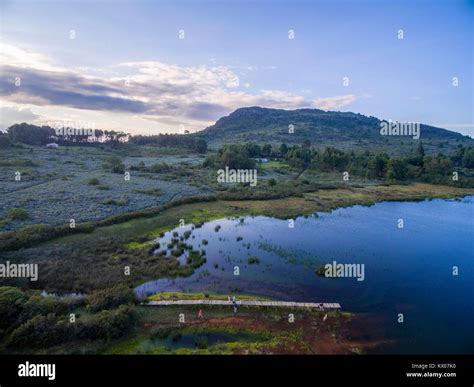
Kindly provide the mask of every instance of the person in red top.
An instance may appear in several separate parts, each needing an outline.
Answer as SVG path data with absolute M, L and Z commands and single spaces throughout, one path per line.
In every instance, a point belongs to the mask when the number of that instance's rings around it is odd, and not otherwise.
M 200 319 L 204 318 L 203 317 L 202 309 L 199 309 L 198 312 L 198 318 Z

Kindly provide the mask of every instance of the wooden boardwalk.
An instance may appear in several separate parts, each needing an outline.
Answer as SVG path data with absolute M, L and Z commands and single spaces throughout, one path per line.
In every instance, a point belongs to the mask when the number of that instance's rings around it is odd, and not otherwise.
M 272 301 L 243 300 L 234 302 L 238 306 L 249 306 L 278 307 L 301 308 L 314 308 L 327 310 L 330 309 L 341 309 L 341 305 L 338 303 L 312 303 L 294 302 Z M 173 300 L 151 301 L 143 303 L 143 305 L 152 306 L 168 306 L 191 305 L 210 305 L 231 306 L 235 305 L 233 303 L 225 300 L 208 300 L 205 299 L 201 300 Z

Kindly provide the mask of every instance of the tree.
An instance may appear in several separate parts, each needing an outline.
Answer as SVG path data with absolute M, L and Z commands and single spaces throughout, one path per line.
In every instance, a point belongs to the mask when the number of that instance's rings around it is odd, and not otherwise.
M 374 157 L 370 158 L 370 159 L 367 166 L 367 177 L 372 178 L 384 178 L 386 166 L 389 158 L 388 157 L 385 153 L 377 153 Z
M 335 169 L 339 171 L 346 169 L 349 162 L 349 155 L 344 152 L 333 147 L 326 147 L 323 153 L 319 156 L 319 160 L 321 165 L 323 169 L 327 170 L 331 170 Z
M 194 144 L 194 150 L 198 153 L 206 153 L 207 149 L 207 144 L 205 140 L 203 139 L 197 139 Z
M 288 147 L 287 144 L 283 143 L 280 146 L 279 151 L 282 157 L 286 157 L 285 156 L 288 151 Z
M 224 145 L 218 152 L 218 163 L 219 167 L 223 168 L 227 167 L 231 169 L 251 169 L 255 168 L 255 160 L 249 157 L 249 153 L 245 147 L 240 145 Z
M 424 157 L 425 153 L 425 152 L 422 141 L 420 141 L 417 148 L 417 154 L 422 157 Z
M 272 148 L 271 144 L 265 144 L 262 148 L 262 156 L 267 157 L 269 157 L 270 156 L 272 152 Z
M 106 165 L 108 170 L 113 173 L 118 173 L 123 174 L 125 170 L 125 166 L 122 161 L 121 157 L 120 157 L 116 155 L 115 155 L 108 157 Z
M 462 166 L 466 168 L 474 168 L 474 147 L 470 147 L 464 150 L 464 154 L 462 158 Z
M 452 161 L 442 156 L 439 155 L 435 157 L 425 157 L 424 162 L 424 172 L 429 175 L 433 176 L 434 175 L 440 175 L 445 176 L 451 173 L 453 169 Z
M 164 134 L 152 135 L 148 136 L 140 135 L 132 136 L 128 139 L 131 144 L 142 145 L 156 145 L 162 147 L 171 147 L 189 149 L 195 152 L 200 153 L 205 153 L 207 150 L 207 145 L 206 141 L 202 138 L 191 135 Z
M 259 145 L 257 144 L 252 143 L 248 143 L 244 145 L 248 153 L 249 157 L 261 157 L 262 155 L 262 151 Z
M 406 162 L 400 159 L 390 159 L 387 164 L 387 170 L 386 175 L 388 179 L 393 180 L 403 180 L 406 176 L 408 171 Z
M 311 154 L 311 149 L 295 146 L 289 150 L 286 155 L 286 158 L 291 166 L 295 168 L 306 168 L 310 164 L 312 155 Z
M 40 126 L 31 125 L 24 123 L 11 125 L 7 130 L 10 141 L 14 143 L 18 142 L 30 145 L 44 145 L 52 141 L 52 136 L 55 136 L 55 131 L 50 127 L 46 126 L 38 127 Z

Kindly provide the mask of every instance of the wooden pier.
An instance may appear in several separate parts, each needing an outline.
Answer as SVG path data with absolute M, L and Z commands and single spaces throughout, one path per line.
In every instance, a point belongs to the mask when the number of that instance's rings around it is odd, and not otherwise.
M 269 307 L 305 308 L 314 308 L 322 310 L 341 309 L 341 305 L 338 303 L 313 303 L 295 302 L 273 301 L 241 300 L 243 301 L 236 301 L 235 306 L 246 306 Z M 178 306 L 185 305 L 183 306 L 196 305 L 210 305 L 229 306 L 233 306 L 235 303 L 224 300 L 208 300 L 205 299 L 201 300 L 171 300 L 151 301 L 143 303 L 142 305 L 151 306 Z

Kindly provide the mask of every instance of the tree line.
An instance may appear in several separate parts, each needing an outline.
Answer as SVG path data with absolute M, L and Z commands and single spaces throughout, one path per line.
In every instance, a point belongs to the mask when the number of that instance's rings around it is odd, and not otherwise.
M 205 140 L 201 138 L 186 135 L 168 134 L 163 134 L 146 136 L 142 135 L 131 136 L 130 134 L 119 131 L 96 129 L 92 131 L 93 135 L 91 138 L 87 130 L 75 130 L 71 128 L 62 128 L 59 136 L 56 130 L 49 126 L 38 126 L 25 123 L 11 125 L 4 134 L 0 133 L 0 148 L 5 148 L 17 143 L 38 146 L 43 146 L 51 142 L 55 142 L 61 145 L 81 145 L 110 144 L 114 145 L 127 143 L 137 145 L 154 145 L 160 147 L 171 147 L 187 149 L 197 153 L 205 153 L 207 149 L 207 144 Z
M 436 155 L 426 155 L 422 142 L 419 142 L 418 147 L 410 154 L 397 157 L 390 157 L 386 152 L 373 152 L 367 151 L 357 152 L 353 150 L 343 150 L 332 147 L 327 147 L 323 150 L 317 150 L 308 143 L 290 146 L 283 143 L 278 146 L 267 144 L 262 146 L 250 143 L 239 145 L 223 145 L 216 154 L 208 157 L 204 163 L 204 167 L 223 167 L 247 169 L 255 167 L 257 158 L 266 157 L 285 162 L 291 167 L 301 170 L 305 169 L 323 172 L 348 172 L 353 175 L 371 179 L 403 181 L 404 180 L 419 180 L 439 183 L 442 179 L 452 175 L 454 171 L 474 168 L 474 147 L 467 147 L 459 146 L 456 152 L 449 156 L 440 153 Z

